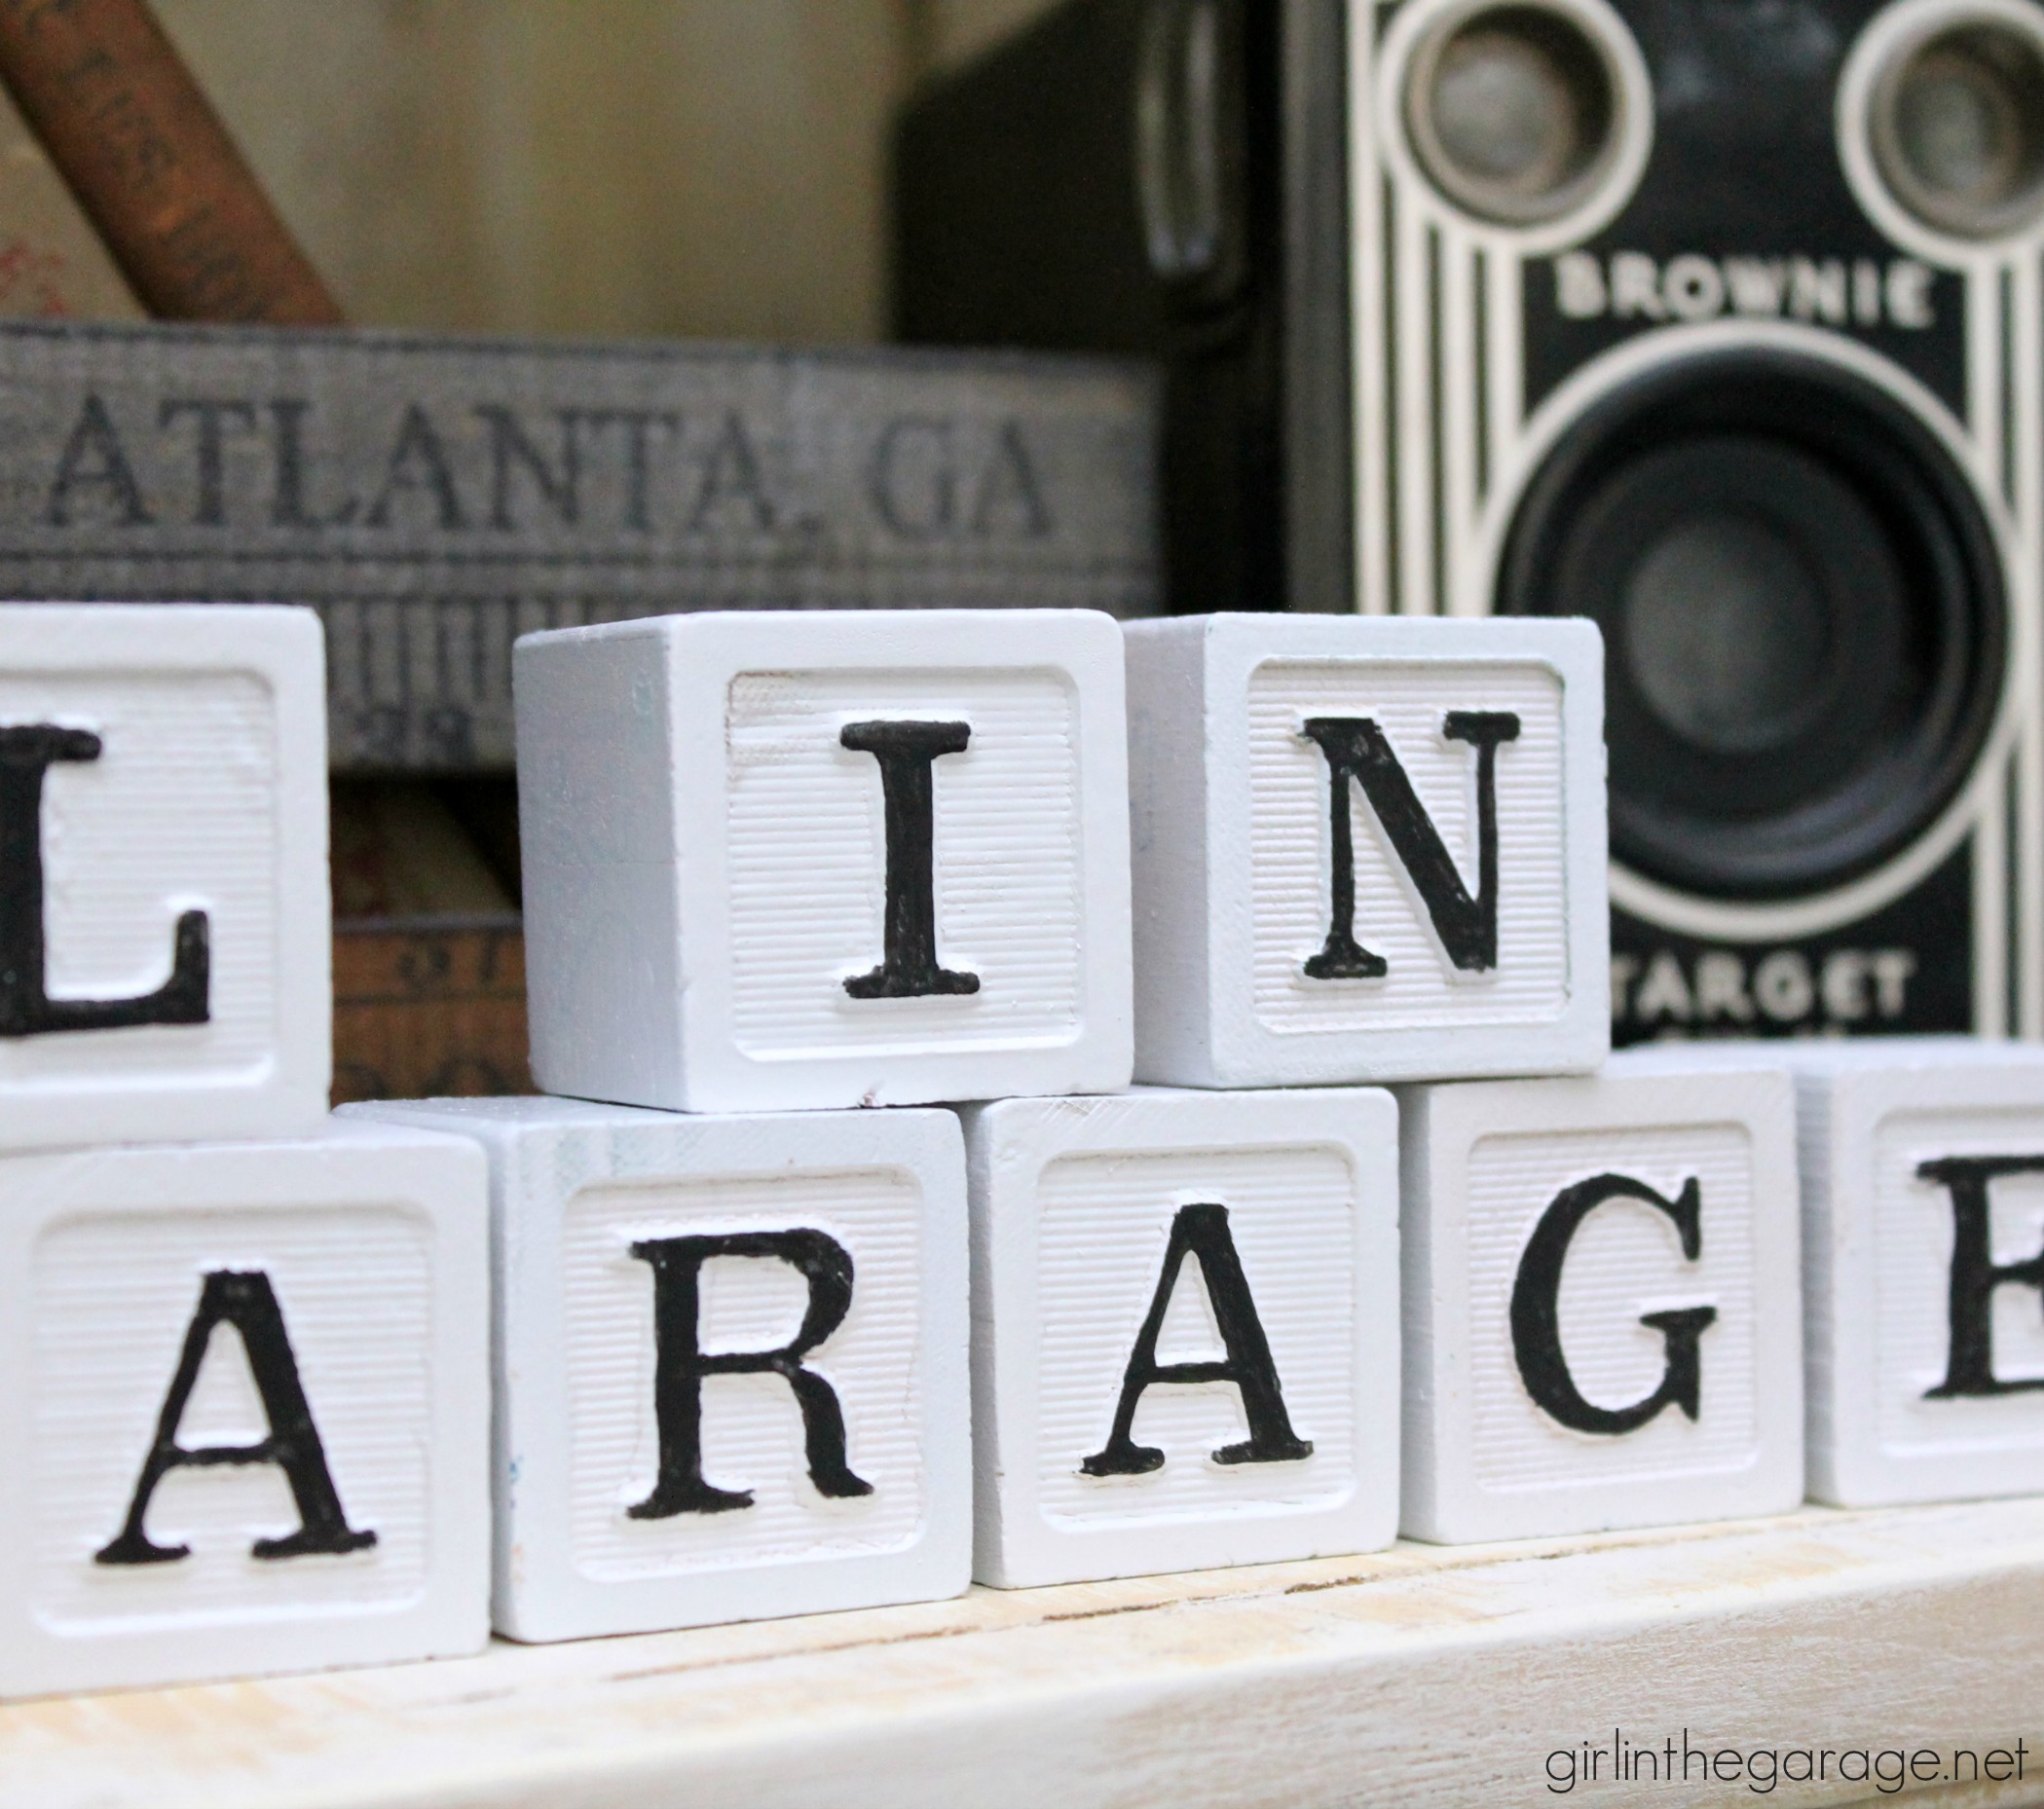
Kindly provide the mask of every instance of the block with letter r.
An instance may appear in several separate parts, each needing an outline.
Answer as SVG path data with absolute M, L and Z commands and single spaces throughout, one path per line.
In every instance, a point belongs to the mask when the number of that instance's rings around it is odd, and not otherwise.
M 1123 654 L 1117 624 L 1093 610 L 704 612 L 529 636 L 517 645 L 515 669 L 533 1072 L 549 1090 L 638 1105 L 716 1112 L 922 1103 L 1007 1094 L 1110 1090 L 1128 1085 L 1133 1058 Z
M 380 1102 L 342 1113 L 474 1137 L 489 1155 L 497 1228 L 496 1627 L 513 1639 L 541 1642 L 931 1600 L 962 1593 L 970 1575 L 971 1499 L 964 1158 L 956 1117 L 944 1110 L 688 1115 L 549 1098 Z
M 1127 623 L 1137 1079 L 1155 1084 L 1234 1088 L 1578 1072 L 1593 1068 L 1610 1048 L 1602 638 L 1588 621 L 1221 615 Z

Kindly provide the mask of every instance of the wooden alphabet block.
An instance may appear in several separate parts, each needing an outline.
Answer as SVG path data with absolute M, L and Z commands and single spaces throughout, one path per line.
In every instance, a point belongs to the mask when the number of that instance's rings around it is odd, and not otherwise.
M 949 1597 L 968 1585 L 971 1540 L 965 1184 L 959 1126 L 948 1111 L 690 1117 L 556 1099 L 523 1098 L 363 1105 L 344 1111 L 465 1132 L 482 1141 L 492 1163 L 500 1329 L 495 1464 L 497 1629 L 524 1642 L 655 1630 Z
M 1139 1080 L 1225 1088 L 1571 1072 L 1593 1068 L 1610 1047 L 1601 637 L 1585 621 L 1223 615 L 1127 623 Z
M 0 1697 L 384 1663 L 477 1651 L 488 1637 L 488 1289 L 486 1166 L 471 1143 L 381 1126 L 331 1124 L 312 1139 L 0 1156 Z
M 1821 1501 L 1857 1506 L 2044 1492 L 2044 1053 L 2033 1047 L 1931 1039 L 1872 1039 L 1795 1047 L 1802 1160 L 1810 1495 Z
M 0 606 L 0 1149 L 307 1134 L 324 1125 L 331 1064 L 323 651 L 319 627 L 311 611 L 258 607 L 47 606 Z
M 1397 1106 L 1380 1089 L 1210 1093 L 1141 1089 L 1116 1098 L 1015 1099 L 965 1108 L 973 1226 L 975 1574 L 983 1583 L 1022 1586 L 1366 1551 L 1391 1543 L 1398 1522 Z
M 821 614 L 774 612 L 675 616 L 526 637 L 515 651 L 533 1072 L 548 1091 L 699 1112 L 900 1104 L 1021 1093 L 1113 1090 L 1128 1084 L 1133 1059 L 1124 690 L 1119 628 L 1095 611 L 948 611 Z
M 1802 1496 L 1802 1398 L 1794 1102 L 1789 1073 L 1764 1051 L 1742 1065 L 1691 1063 L 1655 1052 L 1617 1055 L 1599 1076 L 1401 1089 L 1404 1362 L 1404 1534 L 1449 1544 L 1757 1515 L 1792 1508 Z

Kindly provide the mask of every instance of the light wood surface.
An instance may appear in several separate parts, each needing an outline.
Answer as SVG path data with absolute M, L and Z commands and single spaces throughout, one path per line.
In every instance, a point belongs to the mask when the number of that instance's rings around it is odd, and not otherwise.
M 1673 1737 L 1716 1750 L 2029 1748 L 2024 1784 L 1912 1789 L 1902 1801 L 2001 1806 L 2044 1800 L 2044 1499 L 1857 1513 L 1810 1509 L 1779 1520 L 1479 1548 L 1400 1547 L 1370 1557 L 1008 1593 L 979 1591 L 952 1603 L 545 1647 L 495 1646 L 481 1658 L 292 1680 L 16 1705 L 0 1710 L 0 1809 L 554 1809 L 570 1803 L 627 1809 L 743 1804 L 749 1809 L 1087 1809 L 1088 1805 L 1312 1809 L 1314 1805 L 1547 1803 L 1546 1755 L 1623 1733 L 1639 1746 Z M 1869 1785 L 1786 1785 L 1756 1798 L 1741 1781 L 1613 1791 L 1607 1775 L 1589 1801 L 1836 1803 L 1877 1799 Z

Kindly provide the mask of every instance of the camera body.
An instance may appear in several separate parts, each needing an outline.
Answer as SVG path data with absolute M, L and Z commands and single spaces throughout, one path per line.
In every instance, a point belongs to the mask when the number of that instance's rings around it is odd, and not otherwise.
M 2044 1032 L 2044 794 L 2039 785 L 2040 455 L 2044 455 L 2044 319 L 2031 150 L 2044 105 L 2044 13 L 2026 0 L 1813 0 L 1698 5 L 1692 0 L 1405 0 L 1352 13 L 1352 194 L 1359 602 L 1366 610 L 1590 614 L 1607 634 L 1615 1032 L 1620 1042 L 1658 1035 L 1943 1030 Z

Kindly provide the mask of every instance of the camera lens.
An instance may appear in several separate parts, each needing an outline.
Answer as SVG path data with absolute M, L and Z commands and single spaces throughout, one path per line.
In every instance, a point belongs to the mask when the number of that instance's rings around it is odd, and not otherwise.
M 1921 41 L 1898 57 L 1875 89 L 1872 140 L 1880 171 L 1899 203 L 1934 229 L 1969 239 L 1988 239 L 2028 225 L 2044 207 L 2044 48 L 2034 36 L 1999 22 L 1970 22 Z
M 1965 477 L 1926 426 L 1872 385 L 1808 357 L 1745 351 L 1689 358 L 1616 394 L 1565 435 L 1527 493 L 1507 542 L 1497 603 L 1502 611 L 1591 615 L 1605 631 L 1613 851 L 1627 867 L 1666 883 L 1714 896 L 1744 899 L 1801 896 L 1843 883 L 1890 857 L 1932 823 L 1964 784 L 1998 705 L 2006 627 L 1998 551 Z
M 1416 154 L 1431 177 L 1451 200 L 1480 217 L 1506 224 L 1535 224 L 1568 213 L 1597 182 L 1616 155 L 1619 110 L 1617 79 L 1606 52 L 1573 19 L 1542 7 L 1506 5 L 1461 17 L 1424 41 L 1411 61 L 1407 85 L 1407 127 Z

